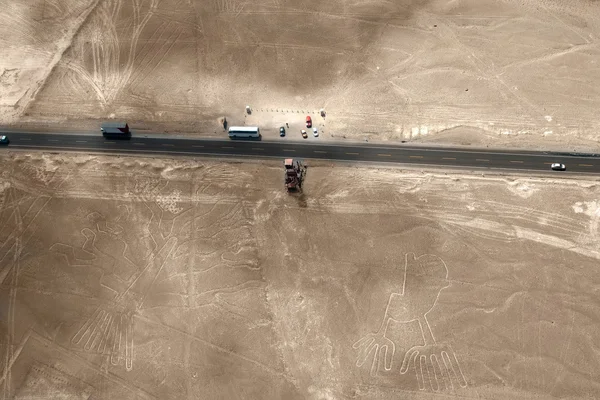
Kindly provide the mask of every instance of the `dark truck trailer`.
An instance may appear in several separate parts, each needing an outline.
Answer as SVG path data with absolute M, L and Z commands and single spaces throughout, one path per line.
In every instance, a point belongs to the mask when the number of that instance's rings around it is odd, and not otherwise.
M 105 138 L 122 139 L 130 139 L 131 135 L 127 122 L 108 122 L 101 125 L 101 132 Z

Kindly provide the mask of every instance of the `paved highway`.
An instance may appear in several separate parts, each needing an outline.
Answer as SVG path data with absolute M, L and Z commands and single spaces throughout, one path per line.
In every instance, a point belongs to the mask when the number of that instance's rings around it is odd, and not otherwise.
M 170 138 L 163 136 L 139 136 L 134 133 L 130 140 L 106 140 L 101 135 L 10 132 L 5 131 L 10 140 L 10 145 L 0 149 L 0 151 L 15 149 L 56 152 L 74 151 L 81 152 L 138 154 L 142 156 L 146 155 L 244 157 L 260 158 L 269 157 L 283 158 L 290 157 L 296 158 L 407 164 L 422 164 L 442 166 L 489 168 L 548 171 L 551 163 L 558 162 L 565 164 L 568 172 L 600 173 L 600 154 L 552 153 L 525 151 L 494 151 L 451 148 L 434 148 L 393 145 L 351 144 L 328 144 L 311 137 L 303 142 L 286 139 L 279 141 L 258 141 L 206 140 L 182 138 Z

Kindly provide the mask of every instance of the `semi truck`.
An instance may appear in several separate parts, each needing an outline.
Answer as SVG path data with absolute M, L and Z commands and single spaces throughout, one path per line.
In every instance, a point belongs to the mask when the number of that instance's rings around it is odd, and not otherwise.
M 100 129 L 102 133 L 105 138 L 114 139 L 131 139 L 131 133 L 128 126 L 127 122 L 107 122 L 102 124 Z

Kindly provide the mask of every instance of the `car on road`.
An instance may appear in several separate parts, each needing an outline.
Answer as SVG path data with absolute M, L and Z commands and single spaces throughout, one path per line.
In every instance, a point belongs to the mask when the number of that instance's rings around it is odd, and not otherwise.
M 306 139 L 308 136 L 306 130 L 302 129 L 301 131 L 302 137 Z
M 307 128 L 311 128 L 312 126 L 312 120 L 310 116 L 307 116 L 306 119 L 306 126 Z
M 8 145 L 10 141 L 9 140 L 7 136 L 5 135 L 1 135 L 0 138 L 0 145 Z
M 282 127 L 280 127 L 279 132 L 280 137 L 284 137 L 286 132 L 285 133 L 285 129 L 282 125 Z
M 319 135 L 317 128 L 315 128 L 317 127 L 313 128 L 313 135 L 314 137 L 318 137 Z
M 564 171 L 566 170 L 566 166 L 564 164 L 560 163 L 552 163 L 551 165 L 551 169 L 557 171 Z

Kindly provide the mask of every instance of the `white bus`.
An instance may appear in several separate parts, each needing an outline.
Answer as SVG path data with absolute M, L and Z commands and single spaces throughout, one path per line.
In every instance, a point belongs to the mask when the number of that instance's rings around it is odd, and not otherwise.
M 260 138 L 260 132 L 258 127 L 235 127 L 233 126 L 228 129 L 230 139 L 247 138 Z

